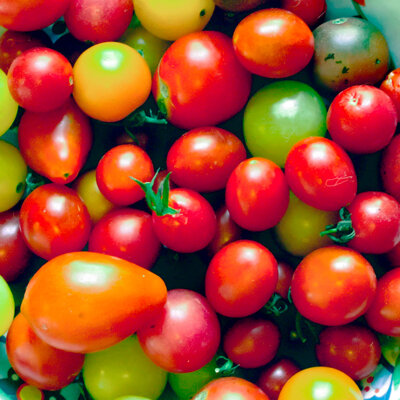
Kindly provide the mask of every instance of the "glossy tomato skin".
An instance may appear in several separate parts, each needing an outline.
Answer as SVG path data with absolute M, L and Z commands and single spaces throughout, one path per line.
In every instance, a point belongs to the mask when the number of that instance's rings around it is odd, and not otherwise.
M 24 316 L 20 313 L 14 320 L 7 334 L 6 348 L 9 361 L 14 370 L 24 381 L 41 389 L 46 390 L 59 390 L 71 383 L 79 373 L 82 368 L 84 360 L 84 355 L 75 353 L 67 352 L 52 347 L 39 338 L 35 333 Z
M 383 91 L 373 86 L 365 85 L 357 85 L 344 90 L 337 95 L 330 106 L 327 117 L 327 126 L 332 139 L 346 150 L 350 152 L 362 154 L 373 153 L 382 149 L 388 145 L 394 135 L 398 121 L 396 108 L 390 97 Z
M 253 231 L 260 231 L 268 229 L 276 225 L 286 212 L 289 202 L 289 189 L 284 175 L 280 168 L 273 162 L 264 158 L 254 157 L 244 161 L 237 166 L 230 176 L 226 188 L 225 199 L 227 207 L 233 220 L 242 228 Z
M 345 151 L 337 144 L 329 139 L 317 137 L 311 137 L 299 141 L 291 150 L 288 155 L 285 165 L 285 175 L 290 188 L 298 198 L 310 206 L 326 211 L 335 211 L 347 205 L 354 199 L 357 189 L 357 177 L 351 160 Z
M 381 175 L 384 188 L 386 192 L 394 197 L 398 201 L 400 201 L 400 181 L 398 177 L 400 176 L 400 135 L 396 135 L 392 140 L 387 148 L 384 150 L 381 163 L 380 170 Z
M 291 289 L 291 295 L 295 306 L 301 315 L 321 325 L 334 326 L 347 324 L 355 320 L 366 312 L 372 303 L 375 295 L 377 282 L 375 272 L 367 260 L 360 254 L 353 250 L 337 246 L 331 246 L 318 249 L 306 256 L 296 269 L 293 275 Z
M 229 244 L 222 248 L 212 259 L 207 270 L 205 282 L 205 286 L 206 296 L 215 310 L 222 315 L 235 318 L 248 316 L 260 310 L 267 302 L 274 292 L 278 278 L 277 263 L 271 252 L 266 248 L 257 242 L 248 240 L 241 240 Z
M 20 223 L 23 237 L 31 251 L 40 257 L 49 260 L 61 254 L 83 249 L 88 240 L 91 228 L 91 224 L 90 217 L 85 205 L 74 190 L 62 185 L 52 184 L 46 184 L 35 189 L 24 201 L 21 207 L 20 214 Z
M 41 47 L 28 50 L 23 53 L 14 60 L 8 72 L 8 86 L 13 97 L 21 107 L 34 112 L 46 112 L 60 107 L 69 97 L 72 93 L 74 80 L 73 79 L 72 67 L 68 60 L 60 53 L 48 48 Z
M 131 335 L 138 329 L 152 323 L 159 316 L 166 300 L 167 290 L 162 279 L 145 269 L 127 261 L 107 255 L 89 252 L 77 252 L 62 255 L 45 264 L 34 276 L 29 283 L 21 307 L 21 311 L 39 337 L 52 346 L 68 351 L 83 353 L 99 351 L 113 345 Z
M 281 9 L 264 9 L 253 13 L 243 19 L 237 26 L 233 35 L 233 45 L 238 59 L 246 69 L 255 74 L 270 78 L 284 78 L 296 74 L 310 62 L 314 51 L 314 39 L 311 30 L 301 18 L 289 11 Z
M 293 272 L 294 272 L 292 268 L 288 263 L 281 261 L 277 263 L 278 273 L 278 281 L 275 290 L 275 292 L 285 299 L 289 298 L 288 297 L 288 294 L 291 283 Z
M 204 127 L 191 130 L 183 135 L 173 144 L 168 153 L 167 158 L 167 168 L 171 175 L 171 179 L 179 186 L 195 190 L 201 192 L 210 192 L 223 189 L 231 173 L 239 163 L 246 159 L 246 151 L 244 146 L 240 140 L 233 134 L 221 128 L 213 127 Z
M 396 107 L 398 118 L 400 121 L 400 68 L 397 68 L 389 73 L 381 84 L 380 89 L 389 95 Z
M 178 373 L 192 372 L 206 365 L 214 356 L 218 348 L 220 340 L 220 326 L 217 316 L 205 297 L 193 291 L 184 289 L 175 289 L 168 292 L 166 303 L 161 317 L 150 326 L 138 331 L 139 342 L 147 355 L 153 362 L 169 372 Z
M 186 35 L 173 43 L 163 55 L 154 77 L 152 91 L 161 111 L 165 113 L 169 121 L 175 126 L 186 129 L 216 125 L 232 117 L 243 108 L 249 96 L 251 87 L 251 75 L 239 62 L 236 58 L 230 38 L 223 33 L 212 31 L 203 31 Z
M 173 215 L 158 216 L 153 211 L 153 222 L 155 232 L 162 244 L 172 250 L 183 253 L 189 253 L 201 250 L 207 246 L 213 238 L 216 232 L 216 218 L 215 213 L 209 202 L 202 196 L 198 193 L 189 189 L 181 189 L 177 188 L 170 191 L 169 198 L 169 207 L 180 211 Z
M 313 26 L 319 22 L 325 15 L 327 7 L 326 0 L 282 0 L 282 8 L 283 8 L 294 13 L 310 26 Z

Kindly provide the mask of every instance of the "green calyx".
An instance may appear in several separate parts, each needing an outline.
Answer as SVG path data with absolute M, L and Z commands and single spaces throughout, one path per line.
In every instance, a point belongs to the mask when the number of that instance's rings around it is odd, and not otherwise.
M 356 233 L 352 225 L 351 216 L 350 212 L 344 207 L 339 211 L 340 221 L 335 225 L 328 225 L 325 230 L 320 233 L 320 236 L 324 236 L 327 235 L 330 239 L 336 243 L 341 244 L 345 244 L 351 240 L 355 237 Z
M 230 359 L 224 356 L 220 356 L 216 358 L 217 365 L 222 365 L 219 367 L 215 368 L 215 373 L 221 376 L 233 376 L 237 368 L 239 368 L 239 365 L 235 365 Z

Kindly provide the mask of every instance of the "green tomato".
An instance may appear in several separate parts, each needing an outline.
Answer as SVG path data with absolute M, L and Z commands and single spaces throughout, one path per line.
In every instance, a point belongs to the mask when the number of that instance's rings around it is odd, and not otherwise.
M 0 69 L 0 136 L 2 135 L 10 128 L 16 117 L 18 109 L 18 104 L 13 98 L 8 88 L 7 79 L 7 75 Z
M 281 167 L 284 167 L 287 155 L 293 145 L 300 140 L 310 136 L 324 136 L 326 132 L 326 118 L 327 112 L 324 102 L 317 92 L 307 84 L 290 80 L 276 82 L 266 86 L 258 91 L 250 100 L 245 109 L 243 125 L 245 140 L 248 148 L 253 156 L 263 157 L 273 161 Z
M 12 322 L 14 317 L 15 307 L 13 296 L 11 291 L 7 283 L 0 274 L 0 336 L 4 334 L 9 328 Z
M 394 337 L 381 334 L 379 334 L 378 337 L 379 341 L 381 345 L 382 354 L 388 363 L 394 367 L 396 363 L 396 361 L 400 354 L 400 337 Z
M 108 400 L 117 398 L 121 396 L 135 396 L 144 397 L 152 400 L 158 398 L 163 391 L 167 381 L 167 372 L 156 365 L 145 355 L 135 335 L 126 339 L 119 343 L 111 347 L 99 352 L 86 354 L 83 369 L 83 378 L 85 386 L 94 400 Z

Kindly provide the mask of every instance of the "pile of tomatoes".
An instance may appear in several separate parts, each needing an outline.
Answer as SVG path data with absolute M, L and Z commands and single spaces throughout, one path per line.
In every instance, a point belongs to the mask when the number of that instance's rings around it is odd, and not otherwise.
M 400 114 L 400 69 L 392 69 L 389 46 L 381 32 L 369 22 L 356 16 L 325 21 L 326 0 L 1 0 L 0 9 L 0 167 L 0 334 L 5 334 L 11 381 L 19 399 L 154 400 L 158 399 L 233 400 L 363 400 L 358 382 L 370 376 L 381 362 L 393 370 L 396 390 L 400 368 L 400 139 L 395 135 Z

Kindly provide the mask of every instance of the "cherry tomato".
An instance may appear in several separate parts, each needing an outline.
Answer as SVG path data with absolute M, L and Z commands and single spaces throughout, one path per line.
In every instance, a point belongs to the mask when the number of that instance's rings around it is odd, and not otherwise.
M 231 173 L 239 163 L 246 159 L 246 150 L 240 140 L 233 134 L 223 129 L 215 127 L 206 127 L 194 129 L 186 133 L 177 140 L 169 150 L 167 157 L 167 168 L 171 175 L 171 179 L 179 186 L 202 192 L 209 192 L 224 189 Z
M 240 163 L 231 174 L 227 183 L 225 197 L 226 205 L 233 220 L 242 228 L 253 231 L 260 231 L 268 229 L 274 226 L 281 220 L 287 209 L 289 202 L 289 189 L 284 175 L 280 168 L 273 162 L 269 160 L 261 158 L 250 158 Z
M 224 10 L 228 11 L 237 12 L 250 10 L 255 8 L 267 2 L 267 0 L 213 0 L 216 5 Z
M 220 123 L 232 117 L 244 107 L 250 93 L 251 85 L 251 74 L 241 66 L 235 55 L 230 38 L 222 33 L 213 31 L 206 31 L 187 35 L 179 39 L 171 45 L 162 57 L 153 81 L 153 95 L 157 102 L 160 109 L 171 123 L 179 128 L 190 129 L 205 126 L 212 126 Z M 170 2 L 167 7 L 171 7 Z
M 241 240 L 229 244 L 222 248 L 212 259 L 207 270 L 205 282 L 205 288 L 206 296 L 215 310 L 220 314 L 230 317 L 244 317 L 254 313 L 261 309 L 267 302 L 274 292 L 278 278 L 277 263 L 271 252 L 266 248 L 257 242 L 248 240 Z
M 22 384 L 18 389 L 16 393 L 16 396 L 17 400 L 45 400 L 45 396 L 42 390 L 37 388 L 38 387 L 26 384 Z
M 338 145 L 329 139 L 316 137 L 311 137 L 299 141 L 291 150 L 288 155 L 285 165 L 285 175 L 290 188 L 293 192 L 300 200 L 313 207 L 326 211 L 335 211 L 348 204 L 354 199 L 357 189 L 357 177 L 351 160 L 345 151 Z
M 334 326 L 346 324 L 355 320 L 366 312 L 372 303 L 375 295 L 377 281 L 373 268 L 362 255 L 353 250 L 337 246 L 319 248 L 306 256 L 295 270 L 292 280 L 291 293 L 294 305 L 301 314 L 312 321 L 323 325 Z
M 380 89 L 387 93 L 391 98 L 396 107 L 397 111 L 398 118 L 400 121 L 400 68 L 397 68 L 389 73 L 381 84 Z
M 383 186 L 386 192 L 395 197 L 397 201 L 400 201 L 400 178 L 399 180 L 400 173 L 400 135 L 394 137 L 388 146 L 383 153 L 380 170 Z
M 0 69 L 0 136 L 4 134 L 12 125 L 16 117 L 18 109 L 18 105 L 12 96 L 8 87 L 7 78 L 6 74 Z
M 283 8 L 294 13 L 310 26 L 313 26 L 323 19 L 325 15 L 327 8 L 326 0 L 282 0 L 282 8 Z
M 241 20 L 233 33 L 233 45 L 238 59 L 246 69 L 255 74 L 270 78 L 283 78 L 291 76 L 299 72 L 310 62 L 314 52 L 314 39 L 311 30 L 303 20 L 291 12 L 281 9 L 265 9 L 253 13 Z
M 278 281 L 275 290 L 275 292 L 279 294 L 282 298 L 286 299 L 288 298 L 288 294 L 291 283 L 292 277 L 294 271 L 290 265 L 284 262 L 280 261 L 277 265 L 278 271 Z
M 14 318 L 15 306 L 13 295 L 11 291 L 9 286 L 2 276 L 0 276 L 0 336 L 7 332 Z
M 387 257 L 390 263 L 390 266 L 393 267 L 400 267 L 400 243 L 398 243 L 391 251 L 386 254 Z

